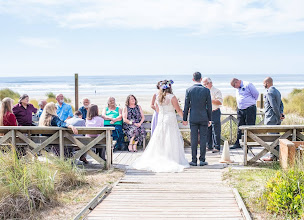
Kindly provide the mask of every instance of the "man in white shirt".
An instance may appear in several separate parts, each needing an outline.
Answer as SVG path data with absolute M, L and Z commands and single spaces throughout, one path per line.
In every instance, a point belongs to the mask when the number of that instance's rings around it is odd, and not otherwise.
M 221 115 L 220 106 L 222 105 L 223 101 L 222 95 L 221 91 L 213 86 L 212 81 L 209 77 L 205 77 L 202 81 L 203 86 L 204 86 L 210 90 L 211 97 L 212 101 L 212 124 L 213 125 L 208 128 L 207 139 L 207 146 L 210 151 L 211 149 L 213 154 L 220 151 L 221 133 Z

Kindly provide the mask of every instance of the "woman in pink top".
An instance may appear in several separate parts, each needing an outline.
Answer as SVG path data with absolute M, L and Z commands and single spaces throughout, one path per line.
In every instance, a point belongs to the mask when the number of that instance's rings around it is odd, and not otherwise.
M 104 127 L 104 120 L 103 118 L 99 116 L 98 107 L 97 105 L 91 104 L 87 111 L 86 126 L 87 127 Z M 105 152 L 104 148 L 97 148 L 96 150 L 96 154 L 97 152 L 101 158 L 105 159 Z M 92 134 L 88 134 L 85 136 L 92 137 L 96 137 L 99 135 Z

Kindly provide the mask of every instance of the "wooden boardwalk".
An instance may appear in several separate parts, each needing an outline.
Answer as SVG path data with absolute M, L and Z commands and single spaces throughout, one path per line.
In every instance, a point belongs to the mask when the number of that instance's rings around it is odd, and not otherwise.
M 218 163 L 221 154 L 207 153 L 208 166 L 200 167 L 192 167 L 181 173 L 156 173 L 134 170 L 128 167 L 135 159 L 141 155 L 141 152 L 134 153 L 126 152 L 115 152 L 114 157 L 114 165 L 118 168 L 126 169 L 126 174 L 112 190 L 110 194 L 88 215 L 87 219 L 91 220 L 100 219 L 244 219 L 238 206 L 231 188 L 224 184 L 222 180 L 222 176 L 223 168 L 227 165 Z M 241 155 L 236 151 L 232 159 L 237 158 L 242 161 Z M 190 149 L 186 149 L 186 157 L 190 161 Z

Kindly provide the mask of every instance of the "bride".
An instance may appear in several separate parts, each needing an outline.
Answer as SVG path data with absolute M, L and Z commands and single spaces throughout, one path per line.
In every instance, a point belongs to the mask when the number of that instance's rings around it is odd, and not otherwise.
M 189 164 L 185 157 L 184 150 L 184 143 L 177 122 L 175 109 L 179 115 L 183 118 L 183 113 L 179 105 L 176 97 L 172 94 L 172 90 L 171 86 L 173 83 L 173 81 L 164 80 L 161 83 L 159 94 L 156 98 L 156 108 L 159 113 L 158 118 L 158 123 L 156 127 L 148 145 L 146 149 L 143 153 L 132 165 L 133 168 L 141 170 L 147 170 L 155 172 L 181 172 L 184 168 L 188 168 Z

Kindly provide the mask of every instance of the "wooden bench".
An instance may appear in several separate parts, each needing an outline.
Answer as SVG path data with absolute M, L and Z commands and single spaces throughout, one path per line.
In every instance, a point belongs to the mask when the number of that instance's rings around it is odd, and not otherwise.
M 288 139 L 293 141 L 300 140 L 304 140 L 304 136 L 302 133 L 304 130 L 304 125 L 253 125 L 251 126 L 240 126 L 239 128 L 242 130 L 243 134 L 242 140 L 240 140 L 240 144 L 242 145 L 244 153 L 244 165 L 247 165 L 249 163 L 255 162 L 260 159 L 269 152 L 273 153 L 275 156 L 279 157 L 279 152 L 275 148 L 279 143 L 279 139 Z M 262 149 L 261 151 L 248 161 L 248 149 L 254 146 L 261 147 Z
M 0 126 L 0 134 L 5 134 L 2 136 L 0 136 L 0 145 L 10 145 L 18 147 L 24 147 L 24 145 L 28 146 L 31 153 L 35 155 L 40 151 L 48 146 L 53 145 L 59 145 L 60 153 L 60 158 L 64 160 L 64 148 L 68 147 L 72 147 L 78 150 L 72 158 L 76 159 L 86 152 L 95 160 L 103 166 L 105 165 L 108 170 L 111 166 L 112 162 L 112 142 L 111 131 L 115 129 L 114 127 L 77 127 L 79 135 L 92 134 L 97 134 L 100 136 L 95 137 L 75 136 L 70 129 L 55 127 L 21 126 Z M 106 162 L 95 153 L 92 150 L 93 146 L 95 148 L 106 148 Z

